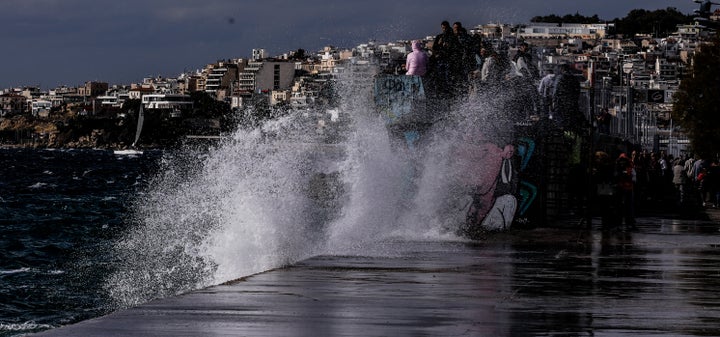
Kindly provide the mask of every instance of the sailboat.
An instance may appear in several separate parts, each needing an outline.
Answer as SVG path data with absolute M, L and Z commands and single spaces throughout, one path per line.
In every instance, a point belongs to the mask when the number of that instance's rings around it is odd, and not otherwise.
M 139 112 L 135 138 L 129 149 L 117 150 L 113 151 L 115 155 L 139 155 L 143 154 L 143 151 L 136 148 L 136 146 L 139 140 L 143 126 L 144 120 L 144 104 L 141 103 Z

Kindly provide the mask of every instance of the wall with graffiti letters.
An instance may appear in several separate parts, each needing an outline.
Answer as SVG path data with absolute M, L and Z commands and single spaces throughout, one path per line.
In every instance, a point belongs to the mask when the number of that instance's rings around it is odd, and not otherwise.
M 532 126 L 523 125 L 503 131 L 505 137 L 494 137 L 485 129 L 464 125 L 469 136 L 461 135 L 457 143 L 448 155 L 452 158 L 451 165 L 460 173 L 459 178 L 464 185 L 469 186 L 462 210 L 465 215 L 465 222 L 461 227 L 462 232 L 472 238 L 488 231 L 509 229 L 514 224 L 525 225 L 537 221 L 542 214 L 541 208 L 538 204 L 542 180 L 542 162 L 538 153 L 538 141 L 535 136 L 536 132 Z M 427 118 L 428 111 L 424 108 L 427 101 L 422 81 L 419 77 L 398 75 L 381 75 L 376 78 L 374 88 L 374 97 L 377 110 L 383 117 L 389 129 L 402 130 L 393 133 L 394 137 L 402 138 L 401 144 L 412 151 L 418 142 L 424 136 L 422 130 L 416 130 L 417 122 Z

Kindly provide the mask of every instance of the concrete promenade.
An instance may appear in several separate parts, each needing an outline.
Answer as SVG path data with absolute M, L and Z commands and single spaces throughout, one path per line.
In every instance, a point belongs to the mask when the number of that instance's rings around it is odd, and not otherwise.
M 158 300 L 130 309 L 41 333 L 40 336 L 660 336 L 720 336 L 720 211 L 708 209 L 707 218 L 689 220 L 667 215 L 638 216 L 638 230 L 601 230 L 596 223 L 591 229 L 580 228 L 519 230 L 490 236 L 478 243 L 444 242 L 395 242 L 376 247 L 377 256 L 319 256 L 286 268 L 266 272 L 176 297 Z

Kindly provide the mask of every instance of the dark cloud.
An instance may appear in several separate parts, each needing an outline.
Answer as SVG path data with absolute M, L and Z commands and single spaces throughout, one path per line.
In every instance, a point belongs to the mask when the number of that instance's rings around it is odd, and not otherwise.
M 0 39 L 4 45 L 0 54 L 0 88 L 39 84 L 46 88 L 62 84 L 77 85 L 90 80 L 103 80 L 115 84 L 136 82 L 146 76 L 174 76 L 183 71 L 201 68 L 206 64 L 221 59 L 249 56 L 253 48 L 266 48 L 272 55 L 300 48 L 312 51 L 327 45 L 350 47 L 371 40 L 383 42 L 437 34 L 441 20 L 460 21 L 467 26 L 489 22 L 522 23 L 537 15 L 568 14 L 598 15 L 607 19 L 624 16 L 633 8 L 653 9 L 675 7 L 688 14 L 697 6 L 689 0 L 615 0 L 599 1 L 535 0 L 507 1 L 503 0 L 409 1 L 405 0 L 327 1 L 314 0 L 298 1 L 277 0 L 253 1 L 219 0 L 129 0 L 107 1 L 85 0 L 2 0 L 0 4 Z

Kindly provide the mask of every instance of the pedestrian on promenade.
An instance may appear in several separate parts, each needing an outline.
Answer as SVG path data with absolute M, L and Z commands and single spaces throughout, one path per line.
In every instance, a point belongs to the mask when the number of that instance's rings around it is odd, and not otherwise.
M 432 46 L 432 53 L 430 57 L 430 70 L 432 73 L 432 81 L 438 95 L 442 98 L 453 98 L 455 89 L 453 83 L 456 63 L 455 60 L 459 59 L 461 53 L 459 40 L 453 32 L 449 22 L 444 20 L 441 24 L 441 33 L 434 38 Z
M 688 154 L 684 164 L 684 170 L 687 176 L 688 180 L 693 180 L 694 174 L 693 170 L 695 159 L 693 156 L 689 155 Z
M 540 112 L 541 118 L 548 118 L 551 111 L 552 103 L 552 95 L 554 91 L 554 78 L 555 76 L 553 67 L 545 67 L 544 75 L 541 79 L 538 86 L 538 92 L 540 99 Z
M 716 159 L 712 159 L 705 179 L 706 191 L 706 205 L 710 207 L 718 207 L 719 203 L 720 189 L 720 165 Z
M 509 63 L 509 59 L 500 54 L 488 43 L 483 48 L 481 54 L 487 55 L 484 62 L 481 71 L 480 78 L 485 87 L 495 87 L 505 80 L 505 76 L 508 72 L 510 68 Z
M 530 45 L 526 42 L 522 42 L 518 45 L 518 49 L 513 59 L 513 61 L 516 65 L 517 70 L 529 81 L 536 83 L 538 79 L 539 73 L 536 66 L 533 61 L 532 56 L 530 52 Z
M 426 52 L 422 49 L 421 41 L 417 40 L 413 40 L 411 45 L 412 47 L 412 52 L 407 55 L 406 60 L 406 75 L 420 76 L 424 76 L 427 72 L 429 57 Z
M 612 117 L 609 112 L 607 108 L 602 108 L 600 112 L 596 117 L 596 120 L 598 131 L 603 134 L 609 134 L 610 132 L 610 126 L 612 121 Z
M 473 68 L 475 63 L 474 54 L 476 47 L 474 46 L 475 40 L 462 25 L 461 22 L 453 22 L 453 33 L 457 39 L 459 48 L 453 60 L 453 82 L 455 87 L 459 87 L 464 93 L 467 93 L 469 88 L 469 75 Z
M 561 65 L 558 72 L 554 78 L 554 91 L 552 97 L 552 117 L 555 121 L 563 130 L 576 132 L 585 127 L 588 122 L 584 118 L 579 108 L 580 87 L 580 83 L 573 71 L 571 65 L 566 63 Z
M 675 197 L 676 205 L 680 206 L 684 205 L 685 201 L 685 188 L 687 177 L 684 167 L 683 163 L 680 158 L 677 158 L 674 163 L 672 168 L 673 174 L 673 180 L 672 180 L 675 190 Z
M 634 215 L 635 211 L 634 198 L 634 187 L 636 180 L 636 174 L 631 161 L 625 153 L 621 153 L 615 163 L 615 175 L 617 187 L 617 201 L 622 219 L 626 227 L 633 229 L 635 228 L 635 220 Z
M 696 195 L 696 200 L 698 200 L 698 206 L 704 206 L 703 183 L 702 181 L 706 174 L 705 160 L 699 155 L 695 161 L 694 161 L 692 169 L 692 181 L 694 194 Z

